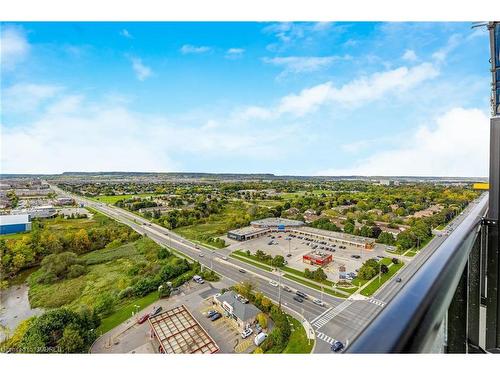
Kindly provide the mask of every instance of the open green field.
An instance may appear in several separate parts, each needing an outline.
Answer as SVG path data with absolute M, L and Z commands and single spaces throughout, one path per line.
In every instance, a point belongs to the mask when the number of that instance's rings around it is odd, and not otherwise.
M 100 202 L 108 204 L 114 204 L 118 201 L 120 200 L 124 200 L 136 197 L 137 198 L 146 198 L 157 195 L 161 195 L 162 194 L 146 193 L 140 193 L 142 194 L 137 194 L 115 195 L 103 195 L 99 196 L 91 197 L 89 199 Z
M 247 211 L 248 207 L 242 202 L 235 202 L 228 205 L 219 213 L 211 215 L 203 220 L 203 222 L 174 229 L 174 232 L 188 239 L 197 241 L 205 245 L 212 245 L 206 241 L 208 237 L 216 238 L 225 235 L 230 230 L 235 228 L 242 219 L 248 217 L 249 220 L 250 218 Z
M 77 308 L 81 306 L 96 306 L 104 295 L 112 296 L 118 303 L 125 303 L 116 297 L 120 291 L 133 285 L 140 276 L 136 276 L 138 270 L 150 272 L 163 265 L 170 264 L 178 258 L 173 255 L 165 259 L 159 260 L 155 258 L 159 245 L 146 238 L 142 238 L 134 242 L 111 248 L 106 248 L 88 253 L 80 257 L 87 265 L 87 272 L 80 276 L 70 279 L 64 279 L 51 284 L 38 283 L 37 278 L 41 270 L 35 271 L 28 279 L 30 287 L 29 298 L 32 307 L 54 308 L 64 306 L 71 308 Z
M 98 329 L 98 334 L 101 335 L 105 333 L 114 328 L 128 319 L 132 317 L 132 313 L 134 313 L 143 309 L 154 302 L 158 299 L 158 292 L 152 292 L 144 297 L 133 299 L 129 299 L 126 303 L 119 305 L 116 309 L 117 311 L 111 315 L 101 320 L 101 324 Z M 139 306 L 138 308 L 135 306 Z
M 361 294 L 365 296 L 371 296 L 377 290 L 388 280 L 395 274 L 403 267 L 404 263 L 400 261 L 398 264 L 394 264 L 389 268 L 389 272 L 380 276 L 380 282 L 378 276 L 367 285 L 360 293 Z
M 30 233 L 27 231 L 25 232 L 16 233 L 8 234 L 4 234 L 0 235 L 0 239 L 9 240 L 13 240 L 22 239 L 22 237 Z

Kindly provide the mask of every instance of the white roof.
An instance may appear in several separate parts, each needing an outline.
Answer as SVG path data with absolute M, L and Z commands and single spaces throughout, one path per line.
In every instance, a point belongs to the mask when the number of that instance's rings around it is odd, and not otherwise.
M 0 225 L 25 224 L 24 223 L 29 223 L 29 215 L 27 214 L 19 214 L 17 215 L 0 215 Z

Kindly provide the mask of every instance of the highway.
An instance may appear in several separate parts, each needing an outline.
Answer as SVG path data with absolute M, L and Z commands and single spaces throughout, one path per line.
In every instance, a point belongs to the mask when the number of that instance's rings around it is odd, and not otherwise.
M 324 294 L 322 300 L 327 303 L 327 308 L 312 304 L 312 298 L 320 298 L 320 292 L 315 289 L 299 284 L 288 279 L 282 279 L 282 283 L 287 285 L 294 290 L 300 290 L 309 295 L 309 299 L 301 303 L 293 300 L 294 293 L 281 290 L 281 299 L 283 308 L 297 317 L 302 317 L 310 323 L 315 331 L 317 341 L 315 347 L 315 353 L 330 353 L 330 345 L 333 340 L 339 340 L 348 345 L 374 318 L 393 297 L 403 288 L 406 283 L 418 270 L 422 265 L 447 238 L 444 234 L 440 237 L 436 235 L 413 259 L 405 258 L 405 265 L 397 275 L 403 281 L 388 280 L 370 299 L 355 293 L 347 300 Z M 236 283 L 249 280 L 254 284 L 256 289 L 277 302 L 279 298 L 279 288 L 268 284 L 271 279 L 278 282 L 278 275 L 253 266 L 249 264 L 230 257 L 227 249 L 221 249 L 215 250 L 193 243 L 171 231 L 130 212 L 117 207 L 93 201 L 64 191 L 55 186 L 50 187 L 59 194 L 72 196 L 77 202 L 95 209 L 143 234 L 162 245 L 170 247 L 212 269 L 224 277 Z M 483 195 L 471 204 L 444 229 L 452 230 L 458 226 L 480 199 L 487 199 L 487 195 Z M 239 272 L 242 268 L 245 272 Z

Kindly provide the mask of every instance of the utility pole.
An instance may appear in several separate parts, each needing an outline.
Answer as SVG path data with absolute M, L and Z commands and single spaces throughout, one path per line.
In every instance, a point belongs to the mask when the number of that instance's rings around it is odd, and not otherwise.
M 278 294 L 279 308 L 281 311 L 281 291 L 282 287 L 281 282 L 281 271 L 278 267 Z

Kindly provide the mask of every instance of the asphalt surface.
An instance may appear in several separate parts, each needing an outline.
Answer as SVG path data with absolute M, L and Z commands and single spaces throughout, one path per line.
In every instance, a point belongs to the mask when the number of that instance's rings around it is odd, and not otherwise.
M 314 289 L 284 278 L 280 281 L 292 288 L 294 292 L 287 292 L 269 284 L 270 279 L 279 282 L 279 276 L 228 256 L 230 251 L 223 249 L 215 250 L 193 243 L 171 231 L 123 209 L 70 194 L 54 186 L 50 186 L 58 193 L 72 196 L 77 202 L 98 210 L 107 215 L 129 226 L 138 232 L 145 235 L 158 243 L 172 248 L 198 261 L 203 265 L 212 269 L 224 277 L 237 283 L 247 280 L 251 280 L 255 287 L 265 295 L 277 302 L 281 296 L 282 307 L 292 314 L 307 320 L 315 331 L 316 337 L 315 353 L 329 353 L 331 344 L 335 340 L 340 340 L 347 346 L 378 314 L 404 286 L 409 279 L 416 273 L 421 266 L 448 237 L 444 234 L 440 237 L 436 236 L 415 256 L 411 259 L 405 259 L 405 265 L 395 277 L 400 277 L 403 281 L 395 282 L 394 277 L 386 282 L 370 299 L 356 294 L 352 296 L 347 300 L 324 294 L 322 299 L 328 305 L 324 307 L 312 303 L 312 299 L 321 297 L 321 293 Z M 470 204 L 467 208 L 444 229 L 443 233 L 448 229 L 452 230 L 460 224 L 473 206 L 477 204 L 478 199 Z M 305 292 L 310 297 L 301 303 L 293 300 L 295 289 Z M 487 199 L 487 195 L 480 198 Z M 245 272 L 239 272 L 242 268 Z

